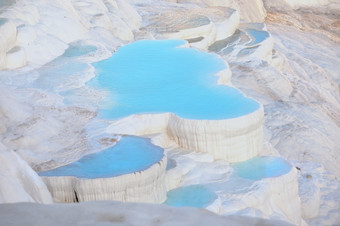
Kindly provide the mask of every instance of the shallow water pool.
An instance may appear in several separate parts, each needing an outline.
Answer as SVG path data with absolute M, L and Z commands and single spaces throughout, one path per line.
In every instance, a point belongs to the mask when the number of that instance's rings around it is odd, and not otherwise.
M 97 153 L 87 155 L 75 162 L 52 170 L 38 173 L 41 176 L 74 176 L 80 178 L 87 178 L 91 179 L 96 178 L 103 178 L 112 177 L 135 172 L 147 169 L 152 165 L 158 162 L 163 158 L 164 154 L 162 149 L 150 143 L 149 139 L 131 136 L 125 136 L 116 145 L 112 147 Z
M 243 162 L 233 163 L 231 165 L 233 168 L 235 173 L 239 176 L 248 179 L 255 180 L 259 180 L 265 178 L 273 177 L 277 177 L 283 175 L 287 173 L 291 170 L 292 166 L 288 162 L 281 158 L 277 157 L 265 156 L 257 157 L 248 160 Z
M 217 197 L 216 194 L 209 189 L 202 185 L 192 185 L 190 186 L 180 187 L 169 191 L 167 194 L 167 200 L 163 203 L 171 206 L 182 207 L 191 207 L 202 208 L 206 207 L 211 204 L 215 201 Z
M 251 29 L 246 29 L 247 33 L 253 38 L 253 40 L 252 42 L 247 45 L 249 46 L 254 46 L 259 44 L 269 37 L 269 33 L 267 31 Z
M 110 93 L 100 112 L 101 117 L 109 119 L 114 119 L 141 113 L 157 113 L 172 112 L 184 118 L 197 119 L 222 119 L 238 117 L 253 112 L 259 108 L 259 104 L 255 101 L 244 96 L 240 91 L 233 87 L 217 84 L 218 78 L 215 74 L 220 71 L 226 68 L 225 62 L 215 55 L 207 53 L 190 48 L 179 47 L 186 43 L 182 40 L 141 40 L 119 48 L 109 59 L 94 64 L 97 74 L 96 78 L 89 83 L 98 89 L 104 89 Z

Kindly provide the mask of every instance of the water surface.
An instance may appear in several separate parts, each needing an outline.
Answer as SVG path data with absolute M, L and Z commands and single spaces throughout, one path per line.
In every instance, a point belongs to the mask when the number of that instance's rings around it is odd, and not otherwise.
M 167 194 L 167 200 L 163 203 L 171 206 L 182 207 L 191 207 L 202 208 L 206 207 L 215 201 L 217 197 L 216 194 L 206 187 L 202 185 L 192 185 L 190 186 L 180 187 L 169 191 Z
M 116 119 L 134 114 L 147 113 L 157 113 L 172 112 L 182 117 L 192 119 L 222 119 L 238 117 L 253 112 L 259 108 L 259 104 L 255 101 L 244 96 L 240 91 L 233 87 L 217 84 L 218 78 L 215 74 L 220 71 L 226 68 L 225 63 L 216 55 L 200 51 L 190 48 L 179 48 L 186 42 L 182 40 L 145 40 L 135 42 L 120 48 L 108 59 L 94 64 L 98 76 L 90 82 L 97 88 L 107 90 L 110 94 L 105 102 L 105 105 L 101 106 L 100 116 L 109 119 Z
M 248 160 L 243 162 L 233 163 L 231 165 L 234 169 L 234 171 L 238 176 L 249 179 L 254 180 L 259 180 L 263 178 L 277 177 L 283 175 L 287 173 L 291 170 L 292 166 L 288 162 L 281 158 L 277 157 L 265 156 L 257 157 Z
M 97 153 L 87 155 L 75 162 L 52 170 L 38 173 L 41 176 L 74 176 L 80 178 L 103 178 L 112 177 L 135 172 L 147 169 L 152 165 L 158 162 L 163 158 L 164 154 L 162 149 L 150 143 L 149 139 L 131 136 L 125 136 L 116 145 L 112 147 Z
M 259 44 L 269 37 L 269 33 L 267 31 L 251 29 L 246 29 L 247 33 L 251 36 L 252 36 L 253 40 L 252 42 L 247 45 L 249 46 L 254 46 Z

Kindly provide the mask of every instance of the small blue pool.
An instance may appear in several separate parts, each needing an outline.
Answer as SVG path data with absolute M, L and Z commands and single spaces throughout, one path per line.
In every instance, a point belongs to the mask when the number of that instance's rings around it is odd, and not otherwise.
M 287 173 L 291 170 L 292 166 L 288 162 L 281 158 L 277 157 L 265 156 L 257 157 L 248 160 L 243 162 L 233 163 L 231 165 L 233 168 L 235 173 L 239 176 L 248 179 L 255 180 L 259 180 L 263 178 L 276 177 L 283 175 Z
M 253 38 L 252 42 L 248 44 L 248 46 L 252 46 L 257 45 L 264 41 L 265 39 L 269 38 L 269 33 L 266 31 L 251 29 L 246 29 L 247 33 Z
M 192 185 L 190 186 L 180 187 L 169 191 L 167 194 L 167 199 L 164 203 L 164 204 L 172 206 L 181 207 L 190 207 L 203 208 L 208 206 L 214 202 L 217 198 L 216 194 L 206 187 L 202 185 Z
M 152 165 L 158 162 L 163 158 L 164 154 L 162 149 L 150 143 L 149 139 L 131 136 L 125 136 L 116 145 L 112 147 L 97 153 L 87 155 L 75 162 L 52 170 L 38 173 L 41 176 L 74 176 L 80 178 L 86 178 L 90 179 L 97 178 L 103 178 L 112 177 L 135 172 L 147 169 Z

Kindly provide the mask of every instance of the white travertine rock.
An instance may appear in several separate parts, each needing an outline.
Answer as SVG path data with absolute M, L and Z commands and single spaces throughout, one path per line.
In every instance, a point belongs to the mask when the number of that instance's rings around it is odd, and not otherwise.
M 267 179 L 265 180 L 270 180 L 268 187 L 270 190 L 269 194 L 271 194 L 271 200 L 269 205 L 271 205 L 272 209 L 278 212 L 282 211 L 282 212 L 292 223 L 300 225 L 305 224 L 301 217 L 301 204 L 298 189 L 297 172 L 293 166 L 291 170 L 288 174 L 283 175 L 279 177 Z M 277 210 L 279 207 L 280 211 Z
M 227 38 L 233 34 L 239 25 L 240 19 L 238 11 L 224 7 L 206 7 L 204 8 L 199 8 L 183 10 L 173 10 L 167 11 L 156 16 L 152 16 L 148 19 L 152 22 L 143 29 L 155 34 L 155 36 L 159 38 L 176 39 L 184 39 L 188 40 L 190 46 L 198 48 L 205 49 L 210 45 L 216 41 Z
M 313 176 L 312 181 L 309 185 L 299 185 L 302 190 L 300 194 L 302 205 L 302 216 L 306 217 L 307 223 L 311 225 L 330 225 L 338 223 L 340 218 L 339 185 L 340 172 L 339 163 L 339 118 L 339 78 L 338 74 L 340 62 L 337 56 L 340 50 L 338 44 L 328 36 L 326 31 L 320 28 L 335 22 L 329 17 L 312 12 L 308 17 L 300 11 L 295 12 L 297 17 L 292 17 L 292 13 L 284 11 L 286 13 L 274 20 L 266 22 L 269 31 L 274 40 L 273 59 L 271 64 L 264 63 L 256 66 L 249 66 L 249 61 L 244 63 L 229 61 L 233 71 L 233 84 L 265 105 L 266 112 L 264 125 L 271 136 L 264 141 L 267 143 L 271 143 L 278 153 L 288 159 L 296 159 L 300 161 L 317 163 L 334 174 L 332 179 L 327 178 L 330 174 L 326 176 L 318 170 L 307 172 Z M 309 219 L 308 215 L 314 215 L 319 207 L 319 213 L 314 217 Z M 320 206 L 318 202 L 318 187 L 320 191 Z M 308 179 L 298 180 L 303 183 L 308 182 Z M 337 29 L 336 24 L 328 29 Z M 310 30 L 311 26 L 315 30 Z
M 33 26 L 20 26 L 16 29 L 18 30 L 17 33 L 16 45 L 21 46 L 27 46 L 33 44 L 37 37 L 37 32 L 34 28 Z
M 231 14 L 229 18 L 228 19 L 217 22 L 215 22 L 216 29 L 217 31 L 215 41 L 221 40 L 226 38 L 230 36 L 234 33 L 237 28 L 239 24 L 240 20 L 239 12 L 235 10 L 232 10 L 228 12 Z
M 263 108 L 261 105 L 257 111 L 244 116 L 222 120 L 196 120 L 180 118 L 176 115 L 171 113 L 157 114 L 145 114 L 129 116 L 119 120 L 114 121 L 107 129 L 107 133 L 131 135 L 141 135 L 161 133 L 167 133 L 170 139 L 175 141 L 179 147 L 200 152 L 206 152 L 212 155 L 216 159 L 223 159 L 230 162 L 245 161 L 262 153 L 263 139 L 262 123 L 263 119 Z
M 117 120 L 113 122 L 107 127 L 106 132 L 109 133 L 127 135 L 134 135 L 139 136 L 147 134 L 165 133 L 167 129 L 168 123 L 170 117 L 170 113 L 164 113 L 162 114 L 137 114 L 126 117 Z
M 0 85 L 0 106 L 1 104 L 0 113 L 0 117 L 3 122 L 7 126 L 6 124 L 10 121 L 13 121 L 18 122 L 26 120 L 30 115 L 31 110 L 32 112 L 32 107 L 28 105 L 25 101 L 19 99 L 18 95 L 16 94 L 5 86 Z
M 197 48 L 199 46 L 206 48 L 209 44 L 213 42 L 216 36 L 216 28 L 212 22 L 209 23 L 209 24 L 192 28 L 183 29 L 173 33 L 167 33 L 163 34 L 163 36 L 169 39 L 192 39 L 198 37 L 203 37 L 204 39 L 204 45 L 197 45 L 196 43 Z
M 177 142 L 179 146 L 190 150 L 194 150 L 198 152 L 206 152 L 211 154 L 216 159 L 223 159 L 232 162 L 244 161 L 261 154 L 262 153 L 263 137 L 262 125 L 263 117 L 263 108 L 261 105 L 260 108 L 254 112 L 244 116 L 222 120 L 198 120 L 184 119 L 172 114 L 171 114 L 168 127 L 168 135 Z
M 340 182 L 337 178 L 332 172 L 325 170 L 322 164 L 313 162 L 308 162 L 292 161 L 299 169 L 299 194 L 301 198 L 302 210 L 302 215 L 306 221 L 310 225 L 337 225 L 340 220 Z
M 232 73 L 231 73 L 229 65 L 228 65 L 226 69 L 221 71 L 216 74 L 218 76 L 219 76 L 218 84 L 223 85 L 231 85 L 229 86 L 233 85 L 231 83 L 231 77 Z
M 263 145 L 263 131 L 262 127 L 263 115 L 263 108 L 261 105 L 259 109 L 247 115 L 235 118 L 220 120 L 199 120 L 185 119 L 171 113 L 157 114 L 145 114 L 129 116 L 119 120 L 114 121 L 107 129 L 107 133 L 131 135 L 141 135 L 161 133 L 167 133 L 170 139 L 175 141 L 179 147 L 200 152 L 206 152 L 218 159 L 223 159 L 232 162 L 244 161 L 261 154 Z
M 306 175 L 301 175 L 299 178 L 299 195 L 301 199 L 302 211 L 302 216 L 305 220 L 306 219 L 312 218 L 317 216 L 319 212 L 320 202 L 320 188 L 316 185 L 314 180 L 312 179 L 312 175 L 308 174 L 304 174 Z
M 67 1 L 63 0 L 57 1 L 33 0 L 18 0 L 13 3 L 9 10 L 1 11 L 0 28 L 0 69 L 13 69 L 27 66 L 37 68 L 63 54 L 69 44 L 80 40 L 95 39 L 104 43 L 116 47 L 117 44 L 112 44 L 116 39 L 119 42 L 129 41 L 134 41 L 134 36 L 133 31 L 138 30 L 141 18 L 129 2 L 119 0 L 107 1 L 97 1 L 93 0 L 81 1 Z M 19 51 L 15 51 L 8 53 L 15 45 Z M 109 43 L 105 43 L 106 40 L 114 40 Z M 107 38 L 104 36 L 112 36 Z
M 248 225 L 252 226 L 259 225 L 267 226 L 271 225 L 280 226 L 286 226 L 292 224 L 278 220 L 270 220 L 244 216 L 219 216 L 208 211 L 192 208 L 177 208 L 164 205 L 159 205 L 135 203 L 122 203 L 105 201 L 107 202 L 89 202 L 74 204 L 41 205 L 29 203 L 15 204 L 8 204 L 0 205 L 0 225 L 32 225 L 43 226 L 47 225 L 51 226 L 83 224 L 100 225 L 175 225 L 198 226 L 204 226 L 208 225 L 221 226 L 229 225 L 238 226 Z
M 285 173 L 276 174 L 276 176 L 266 177 L 280 167 L 275 163 L 271 171 L 269 165 L 260 170 L 258 168 L 255 172 L 239 171 L 237 172 L 234 167 L 224 160 L 214 161 L 211 155 L 204 153 L 191 152 L 183 149 L 174 148 L 167 151 L 168 162 L 175 162 L 174 167 L 167 171 L 167 175 L 173 180 L 170 182 L 178 182 L 177 186 L 186 186 L 198 184 L 206 185 L 219 197 L 208 209 L 218 214 L 227 215 L 234 214 L 265 218 L 274 218 L 288 221 L 296 225 L 305 224 L 301 219 L 301 206 L 298 191 L 298 182 L 295 168 L 288 163 L 285 164 Z M 250 175 L 257 174 L 263 172 L 263 177 L 254 178 Z
M 48 203 L 52 203 L 52 198 L 46 186 L 41 179 L 31 167 L 22 159 L 14 152 L 6 149 L 6 148 L 1 142 L 0 144 L 0 203 L 28 202 Z
M 141 17 L 131 5 L 129 2 L 122 0 L 115 0 L 117 7 L 120 10 L 117 10 L 122 19 L 128 26 L 131 30 L 135 30 L 139 29 L 141 21 Z
M 280 0 L 276 1 L 264 0 L 264 4 L 266 8 L 270 11 L 282 11 L 297 10 L 301 9 L 304 10 L 308 9 L 309 10 L 323 12 L 329 13 L 330 12 L 335 12 L 340 13 L 340 5 L 339 1 L 335 0 L 301 0 L 297 1 L 291 0 Z
M 65 164 L 78 158 L 87 147 L 84 135 L 78 133 L 90 119 L 94 117 L 94 114 L 82 108 L 72 107 L 65 107 L 62 111 L 56 107 L 60 106 L 56 97 L 48 94 L 36 89 L 11 89 L 5 86 L 0 85 L 0 126 L 0 138 L 2 143 L 10 150 L 14 150 L 32 167 L 36 170 L 45 170 Z M 66 151 L 67 146 L 73 151 Z
M 176 1 L 182 3 L 189 2 L 204 6 L 217 6 L 228 7 L 232 8 L 236 10 L 240 13 L 241 20 L 251 22 L 264 22 L 266 15 L 266 11 L 264 7 L 263 2 L 262 0 L 178 0 Z
M 68 176 L 46 177 L 42 177 L 53 197 L 54 201 L 59 202 L 78 202 L 98 200 L 112 200 L 128 202 L 160 203 L 164 202 L 166 198 L 166 192 L 167 192 L 165 180 L 165 171 L 167 163 L 165 155 L 160 161 L 147 169 L 141 171 L 109 178 L 105 178 L 87 179 Z
M 19 47 L 13 47 L 8 53 L 7 51 L 6 62 L 6 69 L 13 69 L 22 67 L 26 65 L 26 51 Z
M 286 174 L 275 177 L 264 178 L 251 184 L 249 188 L 244 187 L 244 190 L 235 188 L 235 191 L 230 191 L 223 203 L 221 207 L 221 214 L 226 215 L 240 213 L 239 211 L 251 208 L 261 211 L 262 217 L 269 217 L 273 215 L 277 215 L 277 217 L 288 220 L 295 225 L 304 225 L 305 223 L 301 217 L 301 206 L 298 189 L 297 173 L 295 167 L 292 167 L 290 171 Z M 247 215 L 252 215 L 248 213 Z
M 15 44 L 16 39 L 17 31 L 16 27 L 14 23 L 4 18 L 0 18 L 0 66 L 0 70 L 5 69 L 7 69 L 6 62 L 6 57 L 7 51 L 9 51 Z
M 174 167 L 176 168 L 174 168 L 167 170 L 166 175 L 166 186 L 168 191 L 176 188 L 179 187 L 180 183 L 182 179 L 182 173 L 179 169 L 179 168 Z
M 246 63 L 249 65 L 260 65 L 264 61 L 270 63 L 272 62 L 273 48 L 273 38 L 267 30 L 265 23 L 240 23 L 239 27 L 233 35 L 229 38 L 216 42 L 209 46 L 209 50 L 216 52 L 229 62 L 238 63 Z
M 232 62 L 235 84 L 266 105 L 266 124 L 273 136 L 268 140 L 284 157 L 321 162 L 329 170 L 333 170 L 339 179 L 338 150 L 339 119 L 338 114 L 338 76 L 337 57 L 338 45 L 326 43 L 322 28 L 318 35 L 289 29 L 289 27 L 277 28 L 272 25 L 270 31 L 275 39 L 274 60 L 276 70 L 266 67 L 266 62 L 255 67 L 246 61 L 237 61 L 239 67 Z M 7 54 L 15 45 L 27 52 L 27 65 L 34 63 L 40 66 L 62 54 L 70 42 L 80 39 L 90 39 L 101 44 L 110 50 L 114 49 L 110 43 L 124 44 L 117 38 L 133 41 L 133 30 L 138 28 L 139 16 L 131 6 L 131 11 L 123 9 L 133 1 L 116 0 L 102 1 L 95 0 L 73 1 L 62 0 L 58 1 L 29 1 L 17 0 L 21 5 L 0 16 L 9 20 L 0 25 L 0 69 L 7 69 L 6 63 L 11 56 Z M 0 116 L 0 134 L 12 141 L 5 144 L 12 149 L 19 146 L 17 153 L 32 153 L 25 156 L 25 160 L 32 158 L 33 162 L 42 162 L 41 153 L 50 157 L 51 162 L 45 163 L 49 168 L 56 158 L 68 161 L 80 142 L 68 149 L 70 141 L 79 141 L 78 134 L 83 128 L 68 124 L 76 118 L 80 118 L 78 114 L 65 114 L 61 118 L 69 119 L 64 123 L 57 117 L 47 117 L 53 108 L 54 115 L 60 115 L 59 111 L 65 111 L 57 106 L 47 104 L 44 108 L 36 108 L 33 102 L 48 103 L 50 99 L 36 101 L 36 99 L 26 93 L 18 93 L 29 97 L 20 101 L 12 102 L 12 98 L 0 87 Z M 311 218 L 309 222 L 316 225 L 339 223 L 339 184 L 335 178 L 329 183 L 321 183 L 317 180 L 305 185 L 311 193 L 301 193 L 302 207 L 302 217 Z M 265 11 L 261 0 L 191 0 L 195 7 L 214 5 L 232 7 L 238 11 L 242 20 L 263 21 Z M 272 5 L 272 9 L 287 11 L 292 9 L 318 11 L 331 14 L 340 8 L 337 0 L 304 1 L 283 0 L 281 1 L 264 1 L 267 6 Z M 146 123 L 137 120 L 117 122 L 114 128 L 116 132 L 143 134 L 143 130 L 148 134 L 160 131 L 166 131 L 169 119 L 161 117 L 152 122 L 154 116 L 150 117 Z M 2 179 L 8 181 L 8 188 L 15 187 L 16 196 L 32 202 L 23 186 L 4 175 Z M 316 25 L 317 29 L 324 27 L 324 23 L 318 23 L 313 19 L 319 15 L 312 13 L 309 23 Z M 200 42 L 191 44 L 203 49 L 208 43 L 206 38 Z M 272 55 L 268 48 L 264 55 L 259 55 L 261 59 L 270 62 L 267 57 Z M 16 84 L 20 79 L 14 73 L 13 80 L 8 79 L 6 84 Z M 337 29 L 336 14 L 335 19 L 330 21 L 330 29 Z M 278 23 L 288 25 L 295 20 L 281 21 L 282 17 L 278 17 Z M 66 134 L 62 140 L 55 139 L 53 132 L 60 134 Z M 149 1 L 153 5 L 161 5 L 166 1 Z M 166 138 L 158 141 L 164 145 L 171 142 Z M 24 61 L 20 61 L 14 67 L 22 67 Z M 175 0 L 171 2 L 189 2 L 189 0 Z M 249 61 L 256 55 L 243 57 Z M 284 58 L 285 63 L 279 61 L 277 56 Z M 271 205 L 278 212 L 282 211 L 275 205 Z M 178 177 L 175 181 L 172 186 L 178 186 Z M 306 21 L 298 21 L 302 28 Z M 32 103 L 25 102 L 28 98 L 32 99 Z M 19 175 L 15 175 L 13 180 L 18 180 Z M 3 33 L 3 26 L 9 26 Z M 19 92 L 14 88 L 11 94 Z M 262 208 L 270 213 L 271 209 Z M 319 215 L 314 216 L 319 208 Z M 91 35 L 83 34 L 91 31 Z M 50 134 L 49 140 L 44 138 Z M 27 83 L 26 78 L 21 83 Z M 314 194 L 309 200 L 309 194 Z M 61 13 L 65 9 L 68 13 Z M 38 115 L 38 119 L 31 117 Z M 321 198 L 319 206 L 319 192 Z M 216 27 L 218 22 L 213 22 Z M 2 101 L 9 97 L 8 101 Z

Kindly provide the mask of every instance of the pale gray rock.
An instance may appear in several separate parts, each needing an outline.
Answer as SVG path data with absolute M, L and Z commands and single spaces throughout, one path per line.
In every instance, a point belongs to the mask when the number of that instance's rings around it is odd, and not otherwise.
M 47 225 L 51 226 L 58 225 L 149 225 L 169 225 L 184 226 L 193 225 L 197 226 L 214 225 L 231 225 L 235 226 L 242 225 L 270 225 L 285 226 L 290 224 L 280 221 L 238 216 L 222 216 L 216 215 L 208 211 L 191 208 L 176 208 L 163 205 L 140 204 L 112 202 L 88 202 L 79 204 L 65 204 L 43 205 L 25 203 L 17 204 L 0 204 L 0 225 Z

